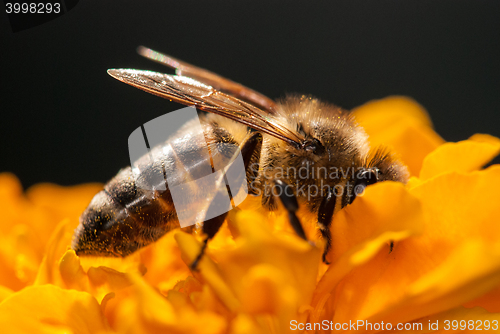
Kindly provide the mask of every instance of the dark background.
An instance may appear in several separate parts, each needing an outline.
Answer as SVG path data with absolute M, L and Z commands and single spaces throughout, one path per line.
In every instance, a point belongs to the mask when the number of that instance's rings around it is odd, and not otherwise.
M 137 45 L 145 45 L 221 74 L 274 98 L 289 92 L 309 93 L 349 109 L 370 100 L 396 94 L 412 96 L 428 110 L 438 131 L 446 140 L 458 141 L 478 132 L 500 136 L 500 1 L 459 0 L 441 1 L 284 1 L 157 1 L 83 0 L 65 15 L 42 25 L 13 34 L 3 7 L 1 17 L 1 70 L 0 171 L 13 171 L 26 187 L 37 182 L 48 181 L 66 185 L 92 181 L 108 181 L 120 168 L 129 164 L 127 138 L 137 126 L 180 106 L 119 83 L 106 74 L 106 69 L 123 67 L 167 71 L 163 67 L 140 57 L 135 52 Z

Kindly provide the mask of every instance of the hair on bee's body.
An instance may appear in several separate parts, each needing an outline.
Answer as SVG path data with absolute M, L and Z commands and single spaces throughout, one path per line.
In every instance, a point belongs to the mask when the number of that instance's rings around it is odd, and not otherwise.
M 81 217 L 80 224 L 75 233 L 73 248 L 80 255 L 125 256 L 146 245 L 155 241 L 170 230 L 180 226 L 169 188 L 190 180 L 197 175 L 202 154 L 197 154 L 207 148 L 210 154 L 204 158 L 215 172 L 215 159 L 229 164 L 235 152 L 225 150 L 227 143 L 239 148 L 244 163 L 248 193 L 261 197 L 262 206 L 269 210 L 275 210 L 279 200 L 288 212 L 290 223 L 299 236 L 306 239 L 302 226 L 295 213 L 301 205 L 317 217 L 320 232 L 326 240 L 323 260 L 331 247 L 330 223 L 334 214 L 354 200 L 369 185 L 383 180 L 406 182 L 408 173 L 405 167 L 384 150 L 370 151 L 364 130 L 356 124 L 351 114 L 347 111 L 309 96 L 290 96 L 275 102 L 257 92 L 207 71 L 142 47 L 139 51 L 144 56 L 175 68 L 179 77 L 153 72 L 133 70 L 108 70 L 111 76 L 147 92 L 207 111 L 199 119 L 203 134 L 194 132 L 196 120 L 187 123 L 173 136 L 140 159 L 152 158 L 152 163 L 134 177 L 130 166 L 123 170 L 105 186 L 104 190 L 97 194 Z M 208 198 L 188 198 L 184 209 L 198 221 L 205 221 L 201 229 L 206 235 L 205 243 L 214 236 L 228 213 L 207 220 L 202 216 L 217 200 L 218 193 L 209 189 L 196 189 L 194 193 L 209 194 Z M 174 177 L 151 189 L 143 189 L 137 184 L 151 184 L 151 176 L 159 171 Z M 195 268 L 202 255 L 203 250 L 193 264 Z M 197 211 L 203 201 L 205 209 Z M 186 170 L 190 173 L 178 172 Z
M 322 102 L 309 96 L 289 96 L 279 102 L 278 115 L 289 128 L 295 129 L 304 136 L 303 146 L 297 147 L 293 146 L 273 137 L 265 136 L 261 160 L 262 168 L 275 174 L 267 175 L 261 175 L 262 183 L 266 183 L 268 190 L 275 178 L 283 178 L 293 189 L 314 187 L 319 188 L 328 186 L 332 188 L 341 183 L 343 178 L 330 178 L 330 167 L 334 166 L 339 170 L 347 171 L 362 166 L 363 157 L 368 153 L 367 137 L 363 129 L 356 125 L 350 113 L 336 106 Z M 318 208 L 322 198 L 316 196 L 312 198 L 308 196 L 310 200 L 305 203 L 314 213 Z M 275 196 L 264 196 L 263 205 L 271 209 L 276 207 Z M 303 197 L 300 192 L 297 196 L 299 200 Z
M 198 153 L 208 149 L 214 155 L 221 157 L 225 152 L 218 144 L 229 143 L 238 146 L 247 136 L 247 127 L 217 115 L 207 114 L 188 122 L 163 144 L 154 148 L 139 160 L 151 158 L 152 163 L 145 163 L 146 167 L 137 177 L 130 166 L 123 169 L 105 185 L 104 189 L 95 196 L 80 219 L 81 223 L 77 229 L 73 243 L 73 247 L 78 254 L 85 255 L 125 256 L 155 241 L 171 230 L 181 227 L 178 218 L 170 188 L 180 184 L 202 172 L 187 168 L 187 173 L 178 172 L 184 170 L 193 155 L 200 160 L 203 155 Z M 170 181 L 151 187 L 141 187 L 136 184 L 150 184 L 157 170 L 162 170 L 171 176 Z M 185 204 L 184 210 L 195 215 L 201 203 L 194 201 Z M 199 134 L 193 130 L 200 122 L 203 130 L 204 141 L 200 141 Z M 182 229 L 187 232 L 193 231 L 195 227 L 189 226 Z M 215 169 L 213 161 L 209 160 L 204 162 Z M 218 160 L 225 161 L 232 157 L 230 155 Z M 205 190 L 199 189 L 199 193 Z

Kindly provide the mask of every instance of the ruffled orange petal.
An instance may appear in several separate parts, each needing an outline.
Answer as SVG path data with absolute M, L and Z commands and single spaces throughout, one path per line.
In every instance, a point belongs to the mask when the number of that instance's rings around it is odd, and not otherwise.
M 34 285 L 55 284 L 62 286 L 60 278 L 55 273 L 57 263 L 60 258 L 65 252 L 69 244 L 69 233 L 68 228 L 69 220 L 62 220 L 53 232 L 53 233 L 48 242 L 46 252 L 38 271 Z
M 438 175 L 449 172 L 470 172 L 478 169 L 490 161 L 500 153 L 500 139 L 492 137 L 487 141 L 466 140 L 456 143 L 445 143 L 429 154 L 424 160 L 420 174 L 420 179 L 425 180 Z
M 467 239 L 478 238 L 487 244 L 497 243 L 500 238 L 500 226 L 497 222 L 500 212 L 500 193 L 495 185 L 500 184 L 500 165 L 496 165 L 483 170 L 467 174 L 451 173 L 442 175 L 426 182 L 410 191 L 422 201 L 428 227 L 426 232 L 429 239 L 438 242 L 441 249 L 447 249 Z
M 236 246 L 229 252 L 222 250 L 217 252 L 213 251 L 211 253 L 217 261 L 224 279 L 232 288 L 239 297 L 244 289 L 241 283 L 247 277 L 249 269 L 256 265 L 269 265 L 279 269 L 296 290 L 303 290 L 299 303 L 307 303 L 312 293 L 312 289 L 317 275 L 321 248 L 313 247 L 294 234 L 284 233 L 273 233 L 270 226 L 263 217 L 251 212 L 242 211 L 237 213 L 235 221 L 231 223 L 241 236 L 235 240 Z
M 140 261 L 147 270 L 146 278 L 151 285 L 156 286 L 165 294 L 176 285 L 176 283 L 187 278 L 190 274 L 190 270 L 182 260 L 180 251 L 174 236 L 176 232 L 172 231 L 153 244 L 140 251 Z M 168 272 L 168 276 L 164 274 Z
M 283 332 L 289 328 L 289 321 L 301 317 L 305 320 L 306 314 L 298 314 L 298 310 L 310 303 L 317 275 L 321 249 L 312 246 L 295 235 L 286 232 L 274 233 L 264 218 L 253 212 L 239 211 L 229 221 L 230 229 L 238 236 L 229 247 L 221 247 L 222 241 L 218 241 L 220 247 L 214 248 L 210 247 L 200 263 L 199 272 L 200 279 L 207 284 L 230 311 L 250 314 L 253 325 L 261 331 Z M 176 237 L 187 263 L 191 263 L 198 253 L 200 246 L 193 236 L 178 232 Z M 240 326 L 246 325 L 253 327 L 244 318 L 240 318 L 241 323 L 231 325 L 234 330 L 241 330 Z M 216 259 L 216 265 L 212 259 Z
M 15 292 L 5 286 L 1 286 L 0 284 L 0 303 L 9 296 Z
M 492 145 L 499 145 L 500 143 L 500 139 L 496 137 L 486 134 L 474 134 L 468 139 L 476 142 L 487 143 L 488 143 Z
M 88 293 L 71 290 L 66 290 L 50 285 L 29 287 L 6 298 L 0 305 L 0 325 L 3 333 L 87 333 L 92 334 L 109 332 L 109 327 L 97 300 Z
M 16 290 L 33 283 L 40 272 L 38 268 L 43 259 L 46 249 L 51 249 L 46 245 L 54 230 L 58 230 L 58 225 L 66 216 L 71 218 L 64 223 L 69 226 L 56 238 L 69 238 L 70 243 L 73 229 L 78 224 L 78 217 L 100 186 L 95 184 L 72 187 L 62 187 L 48 184 L 33 186 L 27 193 L 27 197 L 23 194 L 21 185 L 14 175 L 7 173 L 0 173 L 0 210 L 2 214 L 0 218 L 0 275 L 0 284 Z M 68 243 L 63 245 L 58 243 L 58 254 L 51 257 L 51 261 L 62 255 Z
M 445 142 L 442 138 L 434 132 L 429 116 L 423 107 L 410 98 L 398 96 L 395 96 L 369 102 L 352 110 L 356 120 L 365 130 L 369 137 L 370 147 L 387 146 L 394 152 L 398 154 L 401 159 L 408 167 L 411 175 L 419 175 L 423 159 L 431 152 Z
M 397 124 L 402 121 L 411 121 L 416 124 L 432 127 L 432 122 L 426 110 L 417 102 L 411 98 L 403 96 L 391 96 L 376 100 L 372 100 L 352 110 L 357 120 L 365 123 L 363 127 L 367 126 L 370 129 L 379 129 L 379 131 L 383 131 L 387 125 Z
M 0 232 L 4 234 L 8 233 L 13 226 L 24 223 L 22 212 L 26 209 L 28 204 L 24 199 L 22 185 L 16 176 L 10 173 L 0 173 L 0 209 L 2 213 L 0 220 Z
M 88 281 L 85 273 L 81 265 L 78 257 L 73 250 L 67 250 L 59 261 L 59 272 L 62 279 L 67 287 L 79 290 L 84 290 L 88 291 L 89 289 Z
M 211 312 L 195 312 L 188 304 L 184 307 L 177 309 L 163 296 L 156 291 L 150 286 L 139 276 L 131 274 L 131 278 L 134 282 L 134 293 L 119 306 L 116 324 L 118 332 L 143 333 L 206 333 L 211 334 L 224 333 L 226 326 L 225 321 L 219 316 Z
M 13 175 L 9 173 L 0 173 L 0 210 L 1 214 L 0 219 L 0 284 L 14 290 L 19 290 L 28 284 L 32 283 L 36 275 L 38 265 L 42 259 L 42 255 L 44 242 L 37 233 L 30 228 L 30 219 L 35 218 L 33 215 L 33 209 L 22 193 L 22 187 L 18 179 Z
M 331 320 L 334 311 L 335 320 L 342 322 L 351 319 L 363 319 L 358 317 L 364 314 L 368 314 L 390 302 L 391 296 L 388 291 L 397 286 L 388 284 L 380 287 L 377 293 L 386 296 L 378 299 L 369 295 L 373 281 L 380 278 L 375 274 L 360 276 L 348 272 L 360 266 L 365 267 L 374 261 L 390 263 L 397 262 L 399 255 L 405 248 L 405 239 L 421 233 L 423 216 L 421 206 L 417 198 L 411 195 L 401 184 L 393 182 L 385 182 L 367 188 L 364 196 L 358 198 L 350 205 L 335 215 L 332 225 L 333 247 L 330 258 L 332 263 L 317 286 L 313 303 L 315 310 L 313 316 L 314 320 L 326 319 Z M 396 242 L 394 250 L 390 253 L 389 244 L 392 241 Z M 335 310 L 324 304 L 336 304 Z M 396 284 L 406 285 L 408 281 L 401 281 Z M 321 308 L 326 308 L 326 314 L 321 314 Z
M 285 307 L 292 305 L 296 305 L 297 301 L 297 294 L 292 287 L 288 286 L 287 278 L 283 276 L 281 271 L 270 265 L 264 264 L 253 266 L 250 270 L 242 283 L 243 288 L 241 297 L 244 310 L 248 313 L 257 315 L 266 313 L 276 315 Z
M 69 219 L 71 228 L 74 229 L 78 224 L 79 217 L 95 194 L 102 189 L 102 184 L 92 183 L 74 186 L 66 187 L 48 183 L 40 183 L 29 188 L 26 193 L 28 199 L 43 215 L 43 219 L 33 223 L 33 227 L 39 230 L 46 230 L 50 232 L 62 219 Z
M 146 269 L 137 261 L 139 254 L 126 259 L 110 258 L 99 258 L 97 257 L 80 259 L 73 250 L 69 249 L 72 236 L 72 229 L 68 228 L 69 220 L 64 220 L 58 226 L 49 240 L 47 250 L 39 269 L 34 285 L 40 285 L 51 284 L 64 288 L 88 292 L 98 300 L 102 300 L 109 294 L 113 292 L 117 293 L 117 300 L 124 296 L 118 293 L 132 284 L 127 274 L 131 272 L 141 275 L 145 275 Z M 106 266 L 99 266 L 99 264 L 106 264 Z
M 393 251 L 394 257 L 388 257 L 379 253 L 374 259 L 355 269 L 345 278 L 337 293 L 339 297 L 335 319 L 341 321 L 352 319 L 368 319 L 372 322 L 386 321 L 397 322 L 405 322 L 458 306 L 483 294 L 497 286 L 500 279 L 500 255 L 499 251 L 500 227 L 497 223 L 500 212 L 500 193 L 490 184 L 500 184 L 500 166 L 466 175 L 451 173 L 438 176 L 412 189 L 411 193 L 421 201 L 424 217 L 425 229 L 422 235 L 402 240 Z M 356 310 L 352 308 L 353 301 L 358 301 L 363 307 Z M 348 310 L 343 317 L 338 318 L 344 309 Z
M 203 276 L 203 280 L 212 288 L 229 310 L 237 310 L 241 305 L 234 293 L 226 283 L 220 273 L 214 262 L 209 257 L 205 255 L 198 264 L 198 269 Z M 201 244 L 196 240 L 194 236 L 181 232 L 174 235 L 179 245 L 182 256 L 187 265 L 194 262 L 201 249 Z
M 29 227 L 23 224 L 19 224 L 12 227 L 9 233 L 0 236 L 0 284 L 14 290 L 19 290 L 28 284 L 33 282 L 37 272 L 40 259 L 40 255 L 36 251 L 30 243 L 35 236 L 29 229 Z
M 469 308 L 478 306 L 483 308 L 490 312 L 495 313 L 500 313 L 500 283 L 496 288 L 481 296 L 469 302 L 464 304 L 464 306 Z
M 255 321 L 248 315 L 241 313 L 236 316 L 236 318 L 232 321 L 229 333 L 234 334 L 244 334 L 251 333 L 253 334 L 270 333 L 266 331 L 262 331 L 262 329 L 256 325 Z

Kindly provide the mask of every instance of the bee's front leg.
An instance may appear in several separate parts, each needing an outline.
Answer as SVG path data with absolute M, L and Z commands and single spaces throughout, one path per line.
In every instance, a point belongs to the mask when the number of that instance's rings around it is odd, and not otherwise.
M 302 225 L 296 214 L 299 207 L 297 199 L 293 192 L 292 188 L 282 180 L 274 180 L 275 186 L 278 190 L 279 197 L 281 201 L 288 213 L 290 223 L 298 236 L 305 240 L 308 240 L 306 236 Z
M 330 227 L 336 204 L 337 197 L 330 191 L 327 196 L 323 198 L 318 211 L 318 222 L 322 236 L 326 241 L 325 247 L 322 258 L 324 263 L 329 264 L 329 263 L 326 259 L 327 254 L 331 248 L 331 236 Z

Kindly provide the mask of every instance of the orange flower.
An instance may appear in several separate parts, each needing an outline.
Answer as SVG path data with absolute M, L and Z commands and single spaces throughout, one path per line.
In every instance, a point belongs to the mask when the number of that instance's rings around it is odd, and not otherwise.
M 16 178 L 9 174 L 0 174 L 0 327 L 6 332 L 64 332 L 85 333 L 112 332 L 149 333 L 161 331 L 171 333 L 282 333 L 307 329 L 311 332 L 328 332 L 332 329 L 369 332 L 408 329 L 418 332 L 483 329 L 498 330 L 500 317 L 500 199 L 500 166 L 482 167 L 500 152 L 500 140 L 487 135 L 477 135 L 458 143 L 446 143 L 433 131 L 427 113 L 415 101 L 402 97 L 391 97 L 365 104 L 354 111 L 354 115 L 370 136 L 371 145 L 387 145 L 408 165 L 412 177 L 407 185 L 385 182 L 368 187 L 365 193 L 334 216 L 332 224 L 333 248 L 329 255 L 330 266 L 321 263 L 322 240 L 318 239 L 314 218 L 304 210 L 299 213 L 307 233 L 315 245 L 303 241 L 294 234 L 283 211 L 270 213 L 258 208 L 258 199 L 248 198 L 237 211 L 231 212 L 225 225 L 210 244 L 197 272 L 191 272 L 186 264 L 192 262 L 201 247 L 200 238 L 178 231 L 171 232 L 154 244 L 124 259 L 96 258 L 79 258 L 69 247 L 80 214 L 101 185 L 88 185 L 66 188 L 46 184 L 33 187 L 24 196 Z

